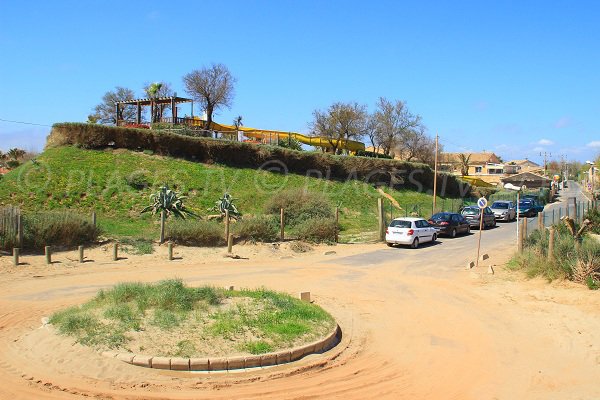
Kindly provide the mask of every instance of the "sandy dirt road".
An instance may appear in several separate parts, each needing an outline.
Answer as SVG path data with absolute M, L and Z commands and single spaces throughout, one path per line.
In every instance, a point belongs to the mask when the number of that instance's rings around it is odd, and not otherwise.
M 88 255 L 94 262 L 77 265 L 75 253 L 58 254 L 52 267 L 43 265 L 43 257 L 27 257 L 27 265 L 12 268 L 9 257 L 0 257 L 0 399 L 76 399 L 90 397 L 100 399 L 380 399 L 600 399 L 600 293 L 566 283 L 549 285 L 541 280 L 528 281 L 497 266 L 495 275 L 488 275 L 486 267 L 473 272 L 464 269 L 465 262 L 472 254 L 475 235 L 457 239 L 442 239 L 439 244 L 414 250 L 403 248 L 388 249 L 383 245 L 342 245 L 315 249 L 311 254 L 293 255 L 278 248 L 242 246 L 237 250 L 250 259 L 224 259 L 219 251 L 177 249 L 183 259 L 173 262 L 164 262 L 166 250 L 161 248 L 154 256 L 131 256 L 115 263 L 107 261 L 107 250 L 98 247 Z M 287 366 L 233 373 L 178 373 L 144 369 L 100 356 L 93 351 L 60 338 L 40 323 L 41 318 L 65 307 L 86 301 L 100 289 L 124 281 L 154 281 L 177 276 L 192 285 L 209 284 L 242 287 L 267 287 L 295 294 L 309 289 L 315 301 L 334 314 L 344 332 L 342 343 L 326 354 L 314 355 Z M 504 263 L 514 244 L 503 245 L 483 240 L 495 264 Z M 504 235 L 504 225 L 488 234 Z M 323 255 L 325 250 L 334 250 L 337 254 Z

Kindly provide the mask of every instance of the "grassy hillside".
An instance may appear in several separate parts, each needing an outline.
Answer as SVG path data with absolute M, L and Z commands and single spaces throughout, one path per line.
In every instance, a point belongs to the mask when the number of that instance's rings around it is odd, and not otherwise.
M 59 147 L 46 150 L 35 162 L 29 162 L 4 176 L 0 181 L 0 205 L 17 205 L 25 210 L 72 209 L 84 213 L 97 212 L 100 226 L 108 236 L 154 238 L 157 234 L 156 218 L 139 212 L 149 203 L 149 195 L 165 182 L 189 197 L 185 204 L 202 215 L 212 214 L 208 211 L 226 190 L 235 197 L 238 208 L 246 215 L 262 214 L 265 202 L 284 188 L 301 187 L 325 194 L 331 201 L 333 206 L 340 205 L 340 220 L 343 231 L 340 238 L 345 241 L 373 239 L 377 224 L 376 220 L 377 198 L 382 196 L 372 185 L 355 180 L 345 182 L 245 168 L 236 168 L 213 164 L 205 164 L 126 150 L 86 150 L 75 147 Z M 416 206 L 422 208 L 422 214 L 430 214 L 432 197 L 424 193 L 385 189 L 403 208 L 411 210 Z M 395 216 L 406 211 L 394 210 Z

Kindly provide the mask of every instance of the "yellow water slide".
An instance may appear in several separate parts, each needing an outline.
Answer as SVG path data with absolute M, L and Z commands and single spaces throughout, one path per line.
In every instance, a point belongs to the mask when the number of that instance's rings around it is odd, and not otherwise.
M 294 139 L 303 144 L 325 148 L 333 148 L 332 142 L 336 145 L 336 141 L 327 138 L 307 136 L 300 133 L 258 129 L 249 127 L 240 126 L 237 130 L 235 126 L 220 124 L 213 122 L 212 129 L 222 133 L 229 133 L 234 134 L 239 130 L 244 136 L 258 140 L 264 143 L 277 143 L 277 141 L 284 141 L 290 139 Z M 363 142 L 348 140 L 339 140 L 337 148 L 347 150 L 352 153 L 365 150 L 365 146 Z M 196 118 L 193 125 L 202 125 L 205 121 Z

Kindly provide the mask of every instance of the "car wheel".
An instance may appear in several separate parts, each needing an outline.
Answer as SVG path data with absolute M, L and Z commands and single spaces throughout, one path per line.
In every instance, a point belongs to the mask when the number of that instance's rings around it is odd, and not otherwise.
M 393 247 L 393 243 L 387 243 L 388 248 L 389 247 Z
M 471 230 L 470 226 L 468 226 L 466 232 L 466 233 L 468 236 L 471 232 Z
M 417 238 L 416 237 L 411 245 L 411 248 L 415 249 L 419 247 L 419 239 Z
M 454 238 L 456 238 L 457 234 L 457 230 L 456 229 L 452 229 L 451 233 L 451 237 Z
M 497 225 L 495 218 L 492 224 L 492 226 L 494 229 Z
M 436 242 L 437 238 L 437 234 L 434 233 L 432 237 L 432 242 Z

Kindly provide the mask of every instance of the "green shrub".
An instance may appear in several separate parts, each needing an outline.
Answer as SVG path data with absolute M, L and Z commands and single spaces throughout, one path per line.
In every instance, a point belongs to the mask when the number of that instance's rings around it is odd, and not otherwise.
M 169 220 L 166 225 L 166 239 L 178 244 L 193 246 L 215 246 L 224 245 L 226 242 L 224 238 L 224 226 L 218 223 L 210 221 L 188 220 Z
M 332 218 L 334 214 L 333 206 L 327 198 L 321 193 L 308 191 L 301 188 L 292 188 L 280 192 L 274 195 L 265 205 L 265 212 L 272 214 L 279 215 L 281 207 L 284 209 L 286 226 L 295 226 L 309 219 L 325 219 Z
M 145 171 L 136 171 L 131 174 L 125 178 L 128 185 L 133 188 L 137 190 L 142 190 L 148 188 L 150 185 L 148 178 L 146 175 Z
M 279 225 L 276 219 L 272 216 L 258 216 L 253 218 L 248 218 L 241 220 L 234 225 L 234 231 L 239 238 L 243 240 L 247 240 L 253 242 L 272 242 L 278 240 L 279 236 Z
M 591 224 L 590 228 L 591 232 L 595 233 L 596 234 L 600 234 L 600 211 L 597 209 L 590 209 L 586 214 L 584 218 L 590 220 Z
M 335 237 L 338 227 L 334 219 L 313 218 L 304 221 L 296 227 L 296 234 L 299 239 L 309 242 L 316 243 L 332 243 L 335 241 Z
M 397 188 L 424 190 L 433 188 L 433 172 L 429 165 L 377 158 L 353 156 L 340 156 L 316 152 L 299 151 L 287 149 L 277 146 L 265 146 L 233 141 L 187 136 L 186 129 L 169 131 L 126 128 L 82 123 L 59 123 L 54 125 L 47 141 L 47 148 L 68 145 L 79 145 L 86 149 L 123 148 L 134 150 L 150 150 L 157 154 L 195 160 L 204 163 L 215 163 L 244 168 L 259 168 L 267 162 L 275 161 L 286 166 L 288 172 L 300 174 L 317 173 L 328 179 L 342 180 L 351 179 L 361 180 L 369 183 L 393 186 Z M 469 191 L 469 185 L 450 174 L 440 173 L 440 178 L 447 196 L 464 196 Z M 198 135 L 195 131 L 189 135 Z
M 96 241 L 100 232 L 97 226 L 92 225 L 88 218 L 72 213 L 74 212 L 48 212 L 28 213 L 23 216 L 24 236 L 24 247 L 28 249 L 37 250 L 41 250 L 46 246 L 72 247 Z

